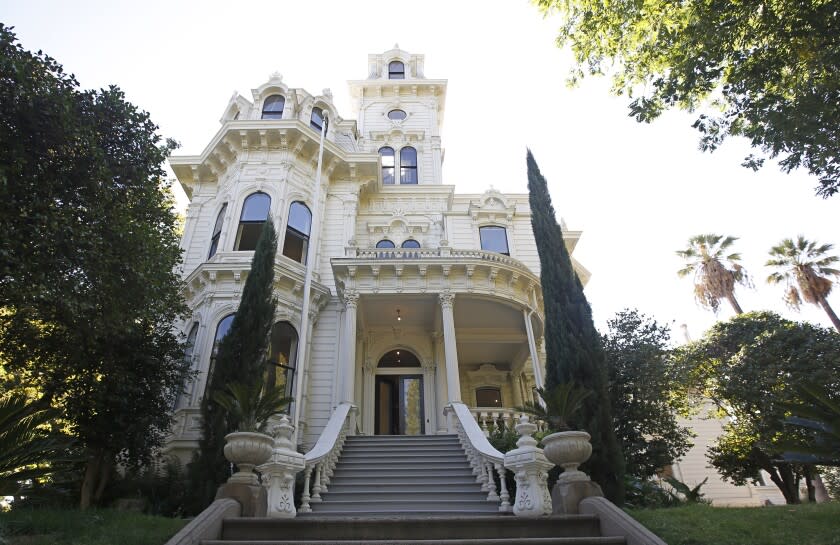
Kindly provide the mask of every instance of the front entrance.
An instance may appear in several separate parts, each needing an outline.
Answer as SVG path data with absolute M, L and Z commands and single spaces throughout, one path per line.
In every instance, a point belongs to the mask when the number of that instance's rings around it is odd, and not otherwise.
M 422 375 L 389 375 L 376 375 L 375 386 L 375 435 L 424 435 L 424 392 Z

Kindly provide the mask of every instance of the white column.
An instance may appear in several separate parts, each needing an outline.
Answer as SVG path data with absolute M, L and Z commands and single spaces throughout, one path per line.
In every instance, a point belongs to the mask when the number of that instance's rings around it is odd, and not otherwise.
M 454 294 L 447 291 L 439 294 L 442 316 L 443 334 L 448 397 L 448 402 L 461 402 L 461 397 L 458 360 L 453 310 Z
M 513 397 L 514 407 L 521 407 L 524 405 L 522 397 L 522 391 L 521 376 L 518 371 L 510 374 L 512 386 L 512 391 Z
M 344 353 L 345 353 L 343 374 L 343 387 L 340 402 L 355 403 L 355 381 L 356 367 L 355 363 L 356 359 L 356 316 L 357 304 L 359 296 L 358 293 L 352 290 L 346 290 L 344 296 L 344 301 L 346 309 L 345 314 L 345 336 Z
M 446 423 L 444 416 L 444 409 L 447 404 L 447 387 L 445 363 L 442 348 L 442 332 L 436 331 L 431 334 L 433 341 L 433 356 L 436 362 L 435 373 L 436 407 L 437 434 L 447 434 Z
M 374 427 L 375 393 L 374 389 L 375 385 L 375 377 L 376 367 L 370 359 L 365 359 L 363 366 L 363 395 L 361 401 L 363 410 L 362 413 L 362 433 L 370 435 L 374 435 Z
M 523 309 L 523 313 L 525 324 L 528 342 L 533 368 L 535 382 L 538 388 L 543 388 L 544 384 L 541 366 L 534 335 L 533 328 L 529 311 L 527 309 Z

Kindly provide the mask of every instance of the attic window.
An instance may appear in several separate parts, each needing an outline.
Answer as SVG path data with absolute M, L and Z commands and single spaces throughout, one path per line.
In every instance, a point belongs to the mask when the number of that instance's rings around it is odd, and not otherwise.
M 399 61 L 393 61 L 389 63 L 389 79 L 405 79 L 405 68 L 403 63 Z
M 262 119 L 274 120 L 278 119 L 282 119 L 285 101 L 285 98 L 281 95 L 271 95 L 265 99 L 262 112 Z
M 312 110 L 310 122 L 310 126 L 317 131 L 321 132 L 326 123 L 324 119 L 323 110 L 318 107 L 314 107 Z
M 407 115 L 405 111 L 399 109 L 395 109 L 388 112 L 388 118 L 392 120 L 402 120 L 406 119 Z

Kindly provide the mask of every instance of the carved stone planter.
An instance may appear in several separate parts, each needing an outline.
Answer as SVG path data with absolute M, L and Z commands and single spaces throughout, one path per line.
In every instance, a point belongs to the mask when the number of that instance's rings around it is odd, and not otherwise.
M 256 466 L 265 463 L 271 457 L 274 445 L 274 438 L 265 434 L 253 432 L 235 432 L 225 436 L 226 444 L 224 448 L 225 458 L 237 466 L 237 473 L 230 477 L 228 482 L 252 485 L 258 485 L 259 483 L 256 475 L 253 471 Z
M 566 482 L 590 480 L 586 474 L 578 470 L 578 466 L 588 460 L 592 452 L 589 434 L 583 431 L 566 431 L 551 434 L 543 438 L 544 454 L 550 461 L 564 469 L 558 480 Z

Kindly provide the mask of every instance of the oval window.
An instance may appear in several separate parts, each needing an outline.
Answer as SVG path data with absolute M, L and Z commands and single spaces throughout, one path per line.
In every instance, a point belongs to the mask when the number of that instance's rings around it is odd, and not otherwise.
M 392 120 L 402 120 L 406 119 L 407 115 L 405 111 L 399 109 L 395 109 L 388 112 L 388 118 Z

